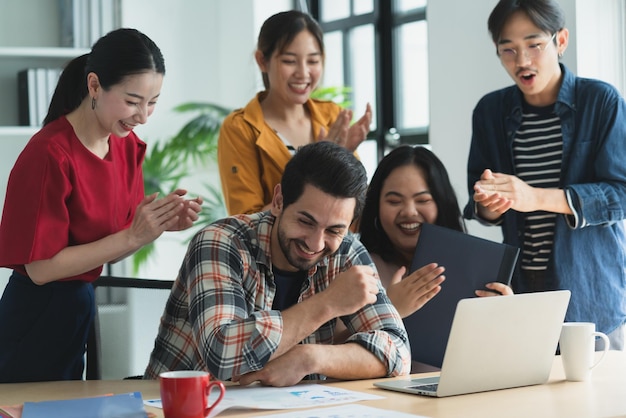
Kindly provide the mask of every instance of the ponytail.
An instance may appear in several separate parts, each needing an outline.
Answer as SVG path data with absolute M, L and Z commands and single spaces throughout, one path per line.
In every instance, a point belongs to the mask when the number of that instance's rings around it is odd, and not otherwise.
M 85 70 L 86 65 L 89 54 L 85 54 L 74 59 L 68 63 L 61 74 L 56 87 L 46 116 L 43 123 L 44 126 L 60 117 L 69 113 L 78 108 L 88 93 Z

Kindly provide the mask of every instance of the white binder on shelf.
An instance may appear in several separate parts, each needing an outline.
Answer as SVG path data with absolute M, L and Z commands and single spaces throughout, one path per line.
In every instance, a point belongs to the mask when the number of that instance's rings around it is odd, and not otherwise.
M 59 0 L 59 10 L 61 18 L 61 45 L 74 48 L 89 48 L 102 36 L 114 29 L 119 27 L 121 22 L 120 13 L 120 0 Z

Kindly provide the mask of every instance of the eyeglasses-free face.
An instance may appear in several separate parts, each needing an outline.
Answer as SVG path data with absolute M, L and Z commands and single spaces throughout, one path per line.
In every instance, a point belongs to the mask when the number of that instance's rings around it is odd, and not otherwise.
M 540 40 L 538 39 L 534 39 L 526 46 L 520 50 L 506 46 L 499 46 L 497 51 L 500 58 L 504 63 L 509 63 L 517 61 L 519 53 L 522 53 L 528 59 L 532 61 L 539 58 L 542 53 L 554 40 L 557 34 L 556 31 L 549 39 L 545 38 Z

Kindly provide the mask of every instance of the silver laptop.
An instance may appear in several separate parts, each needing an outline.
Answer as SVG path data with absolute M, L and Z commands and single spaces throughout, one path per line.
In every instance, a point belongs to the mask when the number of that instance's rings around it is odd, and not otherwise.
M 549 377 L 570 297 L 569 290 L 561 290 L 504 296 L 463 299 L 457 305 L 445 353 L 440 375 L 433 377 L 388 380 L 374 383 L 376 387 L 408 393 L 441 397 L 546 383 Z

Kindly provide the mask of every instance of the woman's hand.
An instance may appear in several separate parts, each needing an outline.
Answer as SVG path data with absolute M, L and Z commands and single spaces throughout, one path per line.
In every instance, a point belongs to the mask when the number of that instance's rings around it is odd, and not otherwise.
M 476 290 L 475 293 L 477 296 L 484 297 L 506 295 L 513 295 L 514 293 L 511 287 L 510 287 L 505 284 L 498 282 L 492 282 L 485 285 L 485 286 L 492 291 L 486 290 Z
M 394 275 L 386 290 L 390 299 L 400 314 L 402 318 L 409 316 L 423 306 L 441 290 L 441 284 L 446 278 L 441 274 L 445 271 L 444 267 L 439 266 L 435 263 L 431 263 L 415 271 L 402 280 L 402 278 L 406 271 L 406 267 L 401 267 Z
M 201 207 L 203 200 L 200 196 L 193 199 L 183 200 L 183 206 L 178 214 L 178 223 L 172 228 L 168 228 L 167 231 L 181 231 L 190 228 L 199 217 L 198 215 L 201 211 Z M 182 197 L 188 192 L 182 189 L 177 189 L 172 193 Z
M 137 248 L 147 244 L 155 240 L 165 231 L 177 231 L 189 228 L 198 217 L 201 207 L 202 199 L 198 198 L 191 200 L 186 200 L 182 198 L 187 192 L 182 189 L 178 189 L 163 198 L 157 199 L 157 193 L 145 197 L 138 206 L 134 218 L 130 227 L 129 232 Z
M 347 137 L 341 137 L 341 139 L 338 143 L 353 153 L 366 138 L 369 132 L 372 119 L 372 112 L 370 104 L 367 102 L 365 114 L 347 130 Z
M 341 111 L 335 122 L 329 129 L 328 135 L 325 134 L 323 127 L 317 140 L 328 140 L 336 143 L 344 147 L 353 153 L 366 138 L 369 132 L 372 118 L 372 112 L 370 104 L 368 103 L 364 114 L 357 122 L 350 126 L 353 115 L 352 110 L 346 109 Z
M 145 197 L 138 206 L 133 220 L 129 229 L 129 233 L 135 249 L 139 248 L 155 240 L 166 230 L 173 227 L 178 223 L 178 213 L 184 206 L 182 197 L 174 194 L 171 194 L 161 199 L 157 199 L 158 193 L 154 193 Z

